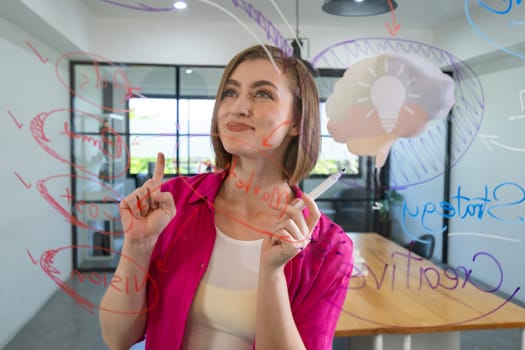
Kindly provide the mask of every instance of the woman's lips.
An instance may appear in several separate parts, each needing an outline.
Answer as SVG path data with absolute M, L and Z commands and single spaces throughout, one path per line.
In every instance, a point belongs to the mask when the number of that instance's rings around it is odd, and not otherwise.
M 240 132 L 249 130 L 253 130 L 254 128 L 249 125 L 243 123 L 235 122 L 230 122 L 226 124 L 226 126 L 229 131 L 236 132 Z

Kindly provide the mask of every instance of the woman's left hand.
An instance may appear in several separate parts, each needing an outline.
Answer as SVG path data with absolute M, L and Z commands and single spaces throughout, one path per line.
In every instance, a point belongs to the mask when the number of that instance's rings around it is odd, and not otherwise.
M 285 209 L 284 213 L 269 234 L 269 236 L 263 242 L 261 254 L 261 267 L 276 269 L 282 268 L 290 260 L 300 252 L 306 248 L 310 241 L 311 236 L 316 225 L 320 217 L 320 212 L 317 206 L 313 200 L 304 193 L 302 198 L 293 200 Z M 304 202 L 304 207 L 308 208 L 309 215 L 307 219 L 303 214 L 301 202 Z

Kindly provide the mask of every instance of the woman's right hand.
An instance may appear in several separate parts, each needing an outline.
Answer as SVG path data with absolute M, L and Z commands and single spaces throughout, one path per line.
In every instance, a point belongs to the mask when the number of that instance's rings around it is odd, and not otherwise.
M 152 247 L 156 241 L 159 235 L 176 214 L 176 210 L 171 192 L 161 192 L 160 188 L 164 177 L 165 161 L 164 153 L 158 153 L 153 177 L 145 182 L 144 184 L 122 200 L 119 205 L 121 220 L 123 226 L 125 237 L 128 243 L 147 243 Z

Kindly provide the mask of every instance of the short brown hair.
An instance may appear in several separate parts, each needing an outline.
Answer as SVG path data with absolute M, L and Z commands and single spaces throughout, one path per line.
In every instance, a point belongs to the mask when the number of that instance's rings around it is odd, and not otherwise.
M 317 161 L 320 149 L 320 119 L 318 91 L 313 77 L 305 64 L 293 56 L 287 57 L 284 52 L 273 46 L 267 46 L 255 45 L 244 50 L 231 59 L 225 69 L 219 85 L 212 117 L 211 134 L 216 161 L 216 168 L 221 169 L 227 169 L 232 161 L 232 155 L 225 150 L 219 137 L 217 115 L 225 84 L 239 64 L 245 61 L 255 59 L 269 59 L 268 52 L 275 63 L 283 69 L 289 80 L 291 91 L 294 96 L 294 122 L 297 126 L 298 135 L 293 137 L 285 153 L 285 158 L 283 164 L 283 174 L 291 186 L 297 184 L 312 171 Z

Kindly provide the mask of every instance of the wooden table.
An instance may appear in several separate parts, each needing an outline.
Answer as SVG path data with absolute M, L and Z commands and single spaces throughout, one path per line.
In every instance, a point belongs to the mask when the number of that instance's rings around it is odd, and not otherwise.
M 374 349 L 382 349 L 382 334 L 403 334 L 403 349 L 411 349 L 411 339 L 410 334 L 503 328 L 522 328 L 522 350 L 525 350 L 525 309 L 514 304 L 510 301 L 497 296 L 485 287 L 475 285 L 476 281 L 455 278 L 455 272 L 461 270 L 450 267 L 443 269 L 385 238 L 375 233 L 349 234 L 364 260 L 366 265 L 354 271 L 349 287 L 343 310 L 336 329 L 336 337 L 347 336 L 377 335 L 374 339 Z M 369 270 L 365 276 L 361 270 Z M 479 255 L 479 259 L 490 257 Z M 474 263 L 467 270 L 475 267 Z

